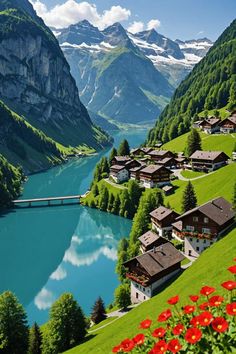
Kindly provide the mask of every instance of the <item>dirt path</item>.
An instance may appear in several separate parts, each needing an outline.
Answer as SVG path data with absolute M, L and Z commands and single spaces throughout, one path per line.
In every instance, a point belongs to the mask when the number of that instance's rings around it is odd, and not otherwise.
M 214 173 L 215 171 L 196 177 L 192 178 L 184 178 L 186 177 L 182 176 L 181 171 L 183 170 L 175 170 L 174 173 L 174 175 L 178 177 L 179 180 L 188 181 L 190 180 L 191 181 L 199 179 L 204 178 Z

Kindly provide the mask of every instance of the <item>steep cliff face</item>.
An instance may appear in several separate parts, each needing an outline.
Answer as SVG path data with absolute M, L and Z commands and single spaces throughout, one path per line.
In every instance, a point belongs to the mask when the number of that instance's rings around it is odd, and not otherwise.
M 55 140 L 65 145 L 77 146 L 83 144 L 97 148 L 103 144 L 106 145 L 109 139 L 93 126 L 86 109 L 80 101 L 76 84 L 70 73 L 70 68 L 55 38 L 52 33 L 37 16 L 31 5 L 28 1 L 4 0 L 0 5 L 0 42 L 0 97 L 12 109 L 21 114 L 33 125 Z

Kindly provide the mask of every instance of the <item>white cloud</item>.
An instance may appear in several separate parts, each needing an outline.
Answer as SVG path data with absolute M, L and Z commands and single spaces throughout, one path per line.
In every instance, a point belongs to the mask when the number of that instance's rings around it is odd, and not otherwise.
M 45 288 L 43 288 L 38 294 L 35 298 L 34 302 L 38 309 L 40 310 L 44 310 L 49 309 L 54 302 L 55 301 L 55 297 L 52 292 L 48 290 Z
M 155 29 L 156 30 L 161 26 L 161 22 L 157 19 L 153 19 L 149 21 L 147 25 L 147 30 Z
M 67 277 L 67 273 L 65 269 L 60 265 L 59 266 L 51 275 L 50 278 L 51 279 L 59 281 L 65 279 Z
M 56 6 L 49 10 L 43 2 L 39 0 L 31 0 L 31 4 L 32 3 L 38 15 L 43 18 L 46 24 L 53 27 L 58 28 L 68 27 L 70 25 L 86 19 L 94 25 L 102 29 L 116 22 L 120 22 L 126 20 L 128 20 L 131 15 L 131 11 L 127 9 L 120 6 L 112 6 L 109 10 L 105 10 L 103 13 L 99 13 L 95 4 L 91 4 L 85 1 L 79 3 L 74 0 L 68 0 L 64 3 Z
M 134 21 L 128 28 L 128 30 L 129 32 L 134 34 L 140 32 L 144 30 L 144 23 L 140 21 Z

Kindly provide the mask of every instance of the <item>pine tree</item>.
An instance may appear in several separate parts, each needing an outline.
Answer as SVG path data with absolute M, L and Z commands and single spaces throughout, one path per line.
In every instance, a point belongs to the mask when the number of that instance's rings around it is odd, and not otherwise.
M 192 129 L 188 136 L 187 143 L 186 152 L 187 156 L 191 156 L 195 151 L 203 149 L 201 147 L 201 138 L 199 133 L 196 129 Z
M 120 200 L 119 194 L 118 193 L 115 197 L 115 198 L 112 210 L 111 209 L 111 213 L 118 215 L 119 214 L 120 206 L 121 201 Z
M 109 194 L 108 207 L 107 208 L 108 212 L 111 212 L 113 207 L 115 198 L 113 193 L 111 193 Z
M 144 189 L 139 186 L 138 182 L 134 180 L 130 180 L 128 184 L 128 191 L 130 198 L 131 201 L 130 206 L 130 217 L 133 218 L 137 210 L 139 203 L 140 199 Z
M 84 337 L 86 333 L 86 322 L 85 317 L 80 307 L 71 294 L 65 292 L 52 306 L 50 312 L 50 316 L 45 333 L 43 336 L 42 353 L 45 354 L 56 354 L 61 353 L 79 344 Z
M 91 318 L 92 321 L 96 324 L 97 324 L 106 319 L 106 313 L 104 303 L 101 297 L 99 297 L 96 301 L 92 309 Z
M 125 138 L 120 144 L 119 148 L 118 149 L 118 155 L 121 156 L 125 156 L 130 155 L 130 149 L 128 141 Z
M 184 213 L 196 207 L 197 205 L 197 198 L 195 193 L 194 188 L 191 182 L 189 181 L 183 193 L 182 202 L 182 212 Z
M 28 345 L 28 330 L 26 314 L 22 306 L 17 299 L 11 292 L 7 291 L 0 295 L 0 352 L 4 354 L 23 354 L 27 353 Z
M 117 151 L 115 147 L 113 147 L 109 156 L 109 165 L 111 166 L 112 161 L 115 156 L 117 156 Z
M 130 211 L 131 207 L 131 202 L 129 194 L 127 189 L 124 189 L 121 194 L 120 201 L 120 210 L 119 212 L 120 216 L 130 217 L 131 212 Z
M 108 207 L 109 193 L 107 187 L 104 185 L 103 184 L 100 191 L 99 204 L 99 209 L 103 211 L 106 211 Z
M 97 183 L 94 183 L 91 190 L 94 196 L 95 197 L 99 195 L 99 191 Z
M 38 327 L 37 323 L 34 323 L 34 324 L 30 330 L 29 335 L 29 343 L 28 354 L 41 354 L 42 336 L 39 326 Z

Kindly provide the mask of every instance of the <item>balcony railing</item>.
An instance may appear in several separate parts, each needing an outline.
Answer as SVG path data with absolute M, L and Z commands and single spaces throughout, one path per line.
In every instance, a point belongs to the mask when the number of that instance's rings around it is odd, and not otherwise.
M 147 277 L 143 275 L 139 275 L 135 273 L 131 272 L 130 273 L 126 273 L 126 277 L 132 280 L 133 280 L 141 285 L 145 287 L 145 285 L 146 287 L 149 280 L 149 278 L 147 278 Z
M 185 238 L 186 236 L 190 237 L 193 237 L 205 239 L 211 239 L 216 237 L 217 235 L 217 233 L 203 233 L 196 231 L 191 231 L 184 229 L 183 228 L 182 234 Z

